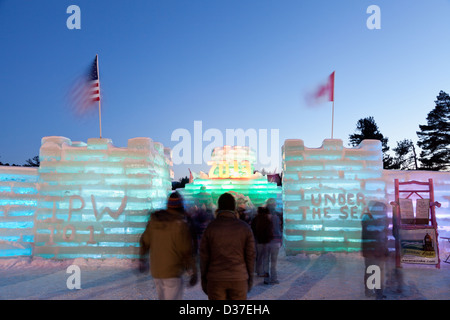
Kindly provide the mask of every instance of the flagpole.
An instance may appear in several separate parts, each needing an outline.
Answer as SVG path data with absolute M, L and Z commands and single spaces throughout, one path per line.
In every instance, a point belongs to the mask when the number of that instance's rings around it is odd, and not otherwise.
M 100 100 L 98 101 L 99 107 L 99 126 L 100 134 L 100 138 L 102 138 L 102 132 L 101 117 L 101 105 Z
M 101 99 L 100 96 L 98 101 L 99 115 L 99 124 L 100 138 L 102 138 L 102 133 L 101 116 Z M 97 74 L 99 81 L 99 91 L 100 89 L 100 84 L 99 67 L 98 58 L 98 54 L 96 55 L 97 65 Z
M 332 119 L 331 134 L 331 139 L 333 139 L 333 135 L 334 123 L 334 99 L 333 97 L 332 106 Z
M 333 77 L 332 86 L 333 84 L 332 91 L 332 118 L 331 135 L 331 139 L 333 139 L 334 123 L 334 102 L 335 98 L 334 91 L 335 75 L 335 71 L 333 71 Z

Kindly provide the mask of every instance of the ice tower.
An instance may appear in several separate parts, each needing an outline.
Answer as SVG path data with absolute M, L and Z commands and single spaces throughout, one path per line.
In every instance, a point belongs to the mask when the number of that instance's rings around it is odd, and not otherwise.
M 80 257 L 87 258 L 137 258 L 139 238 L 146 226 L 149 210 L 165 208 L 167 196 L 171 189 L 171 161 L 168 149 L 164 149 L 163 145 L 148 138 L 136 138 L 128 140 L 128 148 L 114 147 L 110 139 L 88 139 L 87 143 L 81 142 L 74 142 L 64 137 L 43 137 L 40 150 L 39 189 L 40 196 L 35 217 L 35 243 L 34 256 L 59 259 Z
M 356 251 L 361 250 L 362 238 L 362 222 L 365 217 L 369 216 L 375 219 L 382 219 L 388 214 L 379 208 L 386 207 L 385 190 L 385 183 L 383 176 L 381 142 L 377 140 L 365 140 L 356 148 L 344 148 L 342 140 L 334 139 L 325 140 L 320 148 L 307 148 L 301 139 L 286 140 L 282 149 L 283 165 L 283 185 L 284 243 L 287 255 L 303 252 Z

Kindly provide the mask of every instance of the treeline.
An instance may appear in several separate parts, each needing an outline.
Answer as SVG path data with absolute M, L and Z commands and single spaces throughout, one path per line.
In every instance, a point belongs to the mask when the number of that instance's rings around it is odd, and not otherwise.
M 450 97 L 445 91 L 440 91 L 435 102 L 435 107 L 428 114 L 426 120 L 427 124 L 419 125 L 419 131 L 415 131 L 418 137 L 417 148 L 413 141 L 407 138 L 396 142 L 396 146 L 392 149 L 393 155 L 389 154 L 388 138 L 383 136 L 372 116 L 358 120 L 356 129 L 356 133 L 349 135 L 349 144 L 356 147 L 363 139 L 373 139 L 380 140 L 382 144 L 383 160 L 383 169 L 418 170 L 445 171 L 450 170 Z M 399 130 L 401 127 L 401 123 L 399 123 Z
M 31 167 L 39 167 L 40 163 L 39 156 L 34 156 L 36 157 L 31 158 L 27 160 L 26 160 L 25 164 L 21 165 L 14 164 L 4 163 L 0 161 L 0 166 L 14 166 Z

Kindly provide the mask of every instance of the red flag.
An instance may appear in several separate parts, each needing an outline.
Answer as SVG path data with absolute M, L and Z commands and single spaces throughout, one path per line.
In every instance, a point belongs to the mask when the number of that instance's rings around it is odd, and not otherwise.
M 321 103 L 325 101 L 334 101 L 334 84 L 335 72 L 333 71 L 328 78 L 326 83 L 325 83 L 321 85 L 311 94 L 307 96 L 307 101 L 308 105 L 316 105 Z

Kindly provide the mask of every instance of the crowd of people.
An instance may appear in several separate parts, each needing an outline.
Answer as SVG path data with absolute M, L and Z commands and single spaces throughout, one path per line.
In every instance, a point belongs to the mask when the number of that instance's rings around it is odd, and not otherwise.
M 140 239 L 140 270 L 145 273 L 149 268 L 160 300 L 179 300 L 183 298 L 184 286 L 183 275 L 188 273 L 190 286 L 196 285 L 200 279 L 202 290 L 210 300 L 245 300 L 253 285 L 254 276 L 264 277 L 264 284 L 271 285 L 279 283 L 277 277 L 277 260 L 282 241 L 282 213 L 277 211 L 275 199 L 268 199 L 264 205 L 255 209 L 231 192 L 224 193 L 218 198 L 217 207 L 203 189 L 203 195 L 193 208 L 186 210 L 182 196 L 176 191 L 169 196 L 166 209 L 157 211 L 152 213 L 145 230 Z

